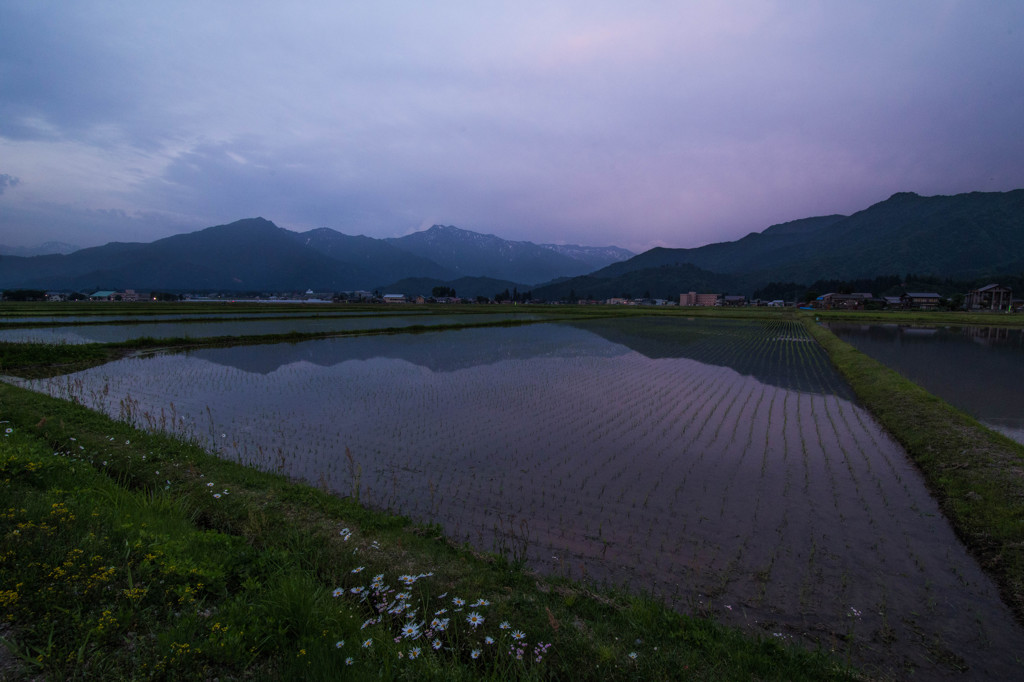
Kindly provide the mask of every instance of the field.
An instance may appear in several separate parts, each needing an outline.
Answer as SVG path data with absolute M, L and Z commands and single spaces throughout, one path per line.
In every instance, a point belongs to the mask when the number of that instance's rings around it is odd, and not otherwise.
M 440 326 L 456 324 L 480 324 L 519 319 L 531 319 L 530 315 L 511 315 L 507 313 L 485 313 L 454 315 L 416 313 L 387 315 L 348 314 L 338 315 L 253 317 L 204 319 L 200 318 L 163 320 L 150 318 L 143 320 L 77 320 L 72 324 L 44 326 L 10 323 L 6 329 L 0 327 L 0 342 L 19 343 L 60 344 L 115 343 L 142 338 L 176 338 L 199 339 L 217 337 L 350 332 L 381 329 L 399 329 L 414 326 Z
M 178 439 L 146 433 L 74 404 L 0 383 L 0 473 L 7 505 L 0 517 L 0 675 L 4 680 L 71 679 L 244 679 L 601 680 L 862 680 L 861 676 L 824 652 L 809 652 L 774 638 L 755 638 L 707 619 L 678 614 L 651 599 L 555 578 L 542 578 L 505 558 L 454 546 L 432 525 L 420 525 L 284 479 L 222 460 Z
M 1005 327 L 912 327 L 904 325 L 855 325 L 829 322 L 828 328 L 841 339 L 871 357 L 897 371 L 925 389 L 981 421 L 988 427 L 1024 444 L 1024 393 L 1020 390 L 1024 382 L 1024 329 Z
M 975 677 L 1003 678 L 1021 672 L 1015 655 L 1024 640 L 993 583 L 964 550 L 902 449 L 860 406 L 801 324 L 778 316 L 762 320 L 640 318 L 308 341 L 299 343 L 206 349 L 125 359 L 76 374 L 29 384 L 151 429 L 186 435 L 227 459 L 296 477 L 367 504 L 442 525 L 448 536 L 482 550 L 498 550 L 546 573 L 620 585 L 658 596 L 684 612 L 705 614 L 766 636 L 831 649 L 870 673 L 900 677 L 916 672 L 934 678 L 970 670 Z

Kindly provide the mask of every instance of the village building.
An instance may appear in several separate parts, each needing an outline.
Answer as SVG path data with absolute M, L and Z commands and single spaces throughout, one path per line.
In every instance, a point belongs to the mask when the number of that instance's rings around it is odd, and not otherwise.
M 382 297 L 385 303 L 406 303 L 407 299 L 405 295 L 401 294 L 386 294 Z
M 872 293 L 861 292 L 847 294 L 829 293 L 817 297 L 816 301 L 817 307 L 825 309 L 838 309 L 859 310 L 864 308 L 866 303 L 875 300 Z
M 1012 289 L 994 283 L 971 291 L 965 296 L 965 309 L 970 310 L 1007 310 L 1011 305 L 1013 300 L 1012 295 Z
M 933 310 L 938 308 L 942 297 L 938 293 L 930 292 L 907 292 L 900 297 L 902 306 L 906 309 L 910 309 Z
M 680 296 L 679 306 L 713 306 L 718 305 L 719 295 L 712 293 L 697 293 L 692 291 L 681 295 Z
M 733 306 L 733 307 L 746 305 L 746 297 L 741 295 L 727 295 L 722 298 L 722 305 L 727 306 Z

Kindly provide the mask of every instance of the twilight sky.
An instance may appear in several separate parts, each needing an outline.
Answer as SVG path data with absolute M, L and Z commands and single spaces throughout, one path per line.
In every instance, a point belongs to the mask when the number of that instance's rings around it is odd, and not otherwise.
M 0 244 L 32 246 L 51 239 L 87 246 L 114 241 L 146 241 L 257 215 L 297 231 L 326 226 L 348 234 L 395 237 L 441 223 L 515 240 L 621 246 L 640 252 L 654 246 L 687 247 L 737 238 L 772 224 L 814 215 L 855 212 L 902 190 L 927 195 L 1024 188 L 1024 2 L 1009 0 L 756 1 L 404 2 L 111 1 L 3 0 L 0 4 Z

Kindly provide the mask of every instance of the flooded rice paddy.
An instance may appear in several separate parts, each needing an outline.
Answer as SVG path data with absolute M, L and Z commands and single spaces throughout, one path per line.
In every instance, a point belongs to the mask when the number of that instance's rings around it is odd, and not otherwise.
M 257 312 L 253 311 L 235 312 L 207 308 L 190 314 L 181 312 L 144 314 L 137 311 L 121 314 L 91 314 L 15 316 L 11 315 L 0 317 L 0 325 L 24 325 L 60 323 L 65 324 L 94 323 L 99 322 L 133 324 L 152 320 L 191 321 L 201 321 L 213 318 L 232 319 L 251 319 L 289 317 L 331 317 L 376 316 L 395 314 L 394 311 L 357 311 L 331 312 L 289 311 Z M 402 314 L 432 314 L 425 310 L 417 313 L 411 312 Z
M 1024 444 L 1024 330 L 995 327 L 953 327 L 927 328 L 896 325 L 861 325 L 829 323 L 828 328 L 842 339 L 992 428 Z
M 386 328 L 402 328 L 416 325 L 433 326 L 456 324 L 475 324 L 517 319 L 532 319 L 536 316 L 505 313 L 483 313 L 450 315 L 412 313 L 397 315 L 298 316 L 293 319 L 275 319 L 207 320 L 175 318 L 169 321 L 99 324 L 83 324 L 63 326 L 0 329 L 0 341 L 54 344 L 60 343 L 71 344 L 122 342 L 142 337 L 159 338 L 202 338 L 230 336 L 284 334 L 292 332 L 305 333 L 353 331 Z
M 296 477 L 442 527 L 456 540 L 526 558 L 537 570 L 621 585 L 661 597 L 684 612 L 710 614 L 726 623 L 836 651 L 870 674 L 891 677 L 998 679 L 1021 678 L 1024 634 L 1000 600 L 996 588 L 960 544 L 904 452 L 855 401 L 820 349 L 796 322 L 689 321 L 677 319 L 613 320 L 349 338 L 217 349 L 134 358 L 29 385 L 147 425 L 189 435 L 222 456 Z

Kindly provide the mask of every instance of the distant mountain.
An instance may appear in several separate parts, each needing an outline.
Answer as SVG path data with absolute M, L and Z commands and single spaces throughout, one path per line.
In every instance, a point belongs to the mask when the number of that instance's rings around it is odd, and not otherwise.
M 810 281 L 812 271 L 845 278 L 873 276 L 891 273 L 913 273 L 963 279 L 1024 273 L 1024 189 L 1001 193 L 973 193 L 950 196 L 923 197 L 913 193 L 899 193 L 834 225 L 804 247 L 802 263 L 797 254 L 773 267 L 777 279 L 799 274 L 801 281 Z
M 717 243 L 690 249 L 680 249 L 657 247 L 621 263 L 611 265 L 595 273 L 599 277 L 614 277 L 635 270 L 679 264 L 690 264 L 709 271 L 724 273 L 750 273 L 763 269 L 766 262 L 787 261 L 808 257 L 802 250 L 798 256 L 796 251 L 811 243 L 832 226 L 847 218 L 841 214 L 820 217 L 806 218 L 772 226 L 759 233 L 751 233 L 737 241 Z
M 386 241 L 363 236 L 349 236 L 327 228 L 319 228 L 307 232 L 295 234 L 295 238 L 301 243 L 324 255 L 361 270 L 369 270 L 374 272 L 374 286 L 396 279 L 406 277 L 413 273 L 420 277 L 450 279 L 458 276 L 454 271 L 439 265 L 431 260 L 394 246 Z
M 527 289 L 530 285 L 516 284 L 593 270 L 586 262 L 528 242 L 512 242 L 451 227 L 438 228 L 392 241 L 346 235 L 325 227 L 296 234 L 262 218 L 251 218 L 146 243 L 111 243 L 63 255 L 19 256 L 0 255 L 0 288 L 96 290 L 246 291 L 267 292 L 305 290 L 330 291 L 390 289 L 388 283 L 401 283 L 401 293 L 429 294 L 433 286 L 454 286 L 461 295 L 493 295 L 507 288 Z M 619 250 L 572 246 L 582 256 L 598 260 L 618 254 Z M 429 254 L 439 254 L 444 262 L 438 263 Z M 522 275 L 508 278 L 503 272 Z
M 574 245 L 540 244 L 541 247 L 555 251 L 563 255 L 585 263 L 589 266 L 589 271 L 600 269 L 615 263 L 627 260 L 636 254 L 622 248 L 613 246 L 603 247 L 593 247 Z
M 1024 189 L 1001 193 L 973 193 L 948 196 L 923 197 L 913 193 L 901 193 L 850 216 L 832 215 L 799 220 L 770 227 L 760 233 L 752 233 L 739 240 L 690 249 L 657 248 L 590 274 L 593 278 L 610 282 L 632 273 L 658 267 L 688 265 L 734 277 L 733 285 L 747 291 L 769 281 L 788 281 L 808 284 L 818 279 L 852 279 L 911 273 L 969 280 L 1024 272 Z
M 0 245 L 0 255 L 5 255 L 25 257 L 53 254 L 67 254 L 81 249 L 79 246 L 57 241 L 49 241 L 40 245 L 32 247 L 18 247 L 14 246 Z
M 429 294 L 433 286 L 452 286 L 461 295 L 493 295 L 506 288 L 533 291 L 534 296 L 550 299 L 623 296 L 673 298 L 686 291 L 749 294 L 773 281 L 807 285 L 817 281 L 869 279 L 879 276 L 910 274 L 968 280 L 1024 274 L 1024 195 L 1024 189 L 1001 193 L 977 193 L 928 197 L 902 192 L 850 216 L 834 215 L 807 218 L 773 226 L 738 240 L 689 249 L 656 248 L 621 261 L 629 252 L 619 249 L 514 242 L 449 226 L 438 226 L 400 238 L 382 240 L 344 235 L 326 227 L 297 234 L 258 217 L 147 243 L 112 243 L 69 253 L 33 256 L 0 255 L 0 288 L 73 289 L 81 291 L 116 289 L 198 291 L 266 291 L 382 289 L 411 294 Z
M 476 233 L 451 226 L 434 225 L 430 229 L 385 241 L 411 253 L 427 258 L 463 276 L 484 276 L 532 284 L 547 282 L 558 277 L 580 275 L 596 269 L 587 261 L 600 258 L 598 249 L 591 251 L 585 247 L 563 247 L 579 249 L 578 255 L 568 255 L 554 245 L 542 246 L 529 242 L 508 241 L 495 236 Z M 606 251 L 605 259 L 622 250 Z
M 260 217 L 161 239 L 151 243 L 114 243 L 78 251 L 68 255 L 40 256 L 32 258 L 0 257 L 0 287 L 48 288 L 81 290 L 133 288 L 142 291 L 155 289 L 190 290 L 271 291 L 313 288 L 319 290 L 337 290 L 356 287 L 375 276 L 372 270 L 351 266 L 341 267 L 339 262 L 300 243 L 293 234 Z
M 565 279 L 533 289 L 533 297 L 548 300 L 571 300 L 589 299 L 602 300 L 615 297 L 636 298 L 646 297 L 678 301 L 680 293 L 691 291 L 731 294 L 743 293 L 749 286 L 745 277 L 728 274 L 710 272 L 689 264 L 674 263 L 660 266 L 627 271 L 617 275 L 603 276 L 608 269 L 589 275 Z
M 463 277 L 452 280 L 443 280 L 431 278 L 407 278 L 396 281 L 379 289 L 385 293 L 397 293 L 413 296 L 421 295 L 429 297 L 434 287 L 444 286 L 454 289 L 458 297 L 464 299 L 474 299 L 478 296 L 491 298 L 507 289 L 511 292 L 517 288 L 521 293 L 530 290 L 529 286 L 519 283 L 487 277 Z

